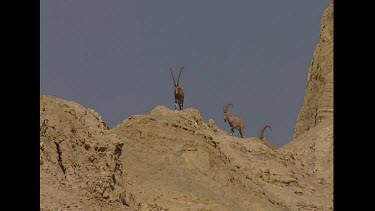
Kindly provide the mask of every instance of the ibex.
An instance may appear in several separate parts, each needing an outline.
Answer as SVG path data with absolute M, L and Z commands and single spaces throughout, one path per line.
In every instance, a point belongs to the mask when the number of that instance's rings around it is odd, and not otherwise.
M 224 119 L 225 123 L 227 120 L 231 129 L 230 130 L 230 135 L 234 136 L 234 129 L 237 129 L 239 132 L 242 139 L 243 137 L 243 136 L 242 132 L 244 128 L 244 125 L 243 120 L 242 120 L 238 117 L 234 116 L 231 116 L 228 111 L 229 106 L 233 106 L 233 104 L 227 104 L 229 105 L 224 105 Z
M 264 132 L 266 128 L 269 128 L 272 132 L 271 126 L 268 125 L 264 126 L 264 127 L 260 129 L 259 134 L 259 138 L 260 140 L 264 140 Z
M 170 69 L 172 76 L 174 84 L 174 88 L 175 88 L 174 92 L 175 102 L 175 112 L 177 109 L 177 103 L 179 107 L 179 110 L 183 110 L 184 94 L 183 88 L 182 87 L 179 83 L 180 76 L 181 72 L 184 68 L 184 66 L 182 66 L 179 73 L 177 81 L 177 83 L 176 83 L 171 66 Z

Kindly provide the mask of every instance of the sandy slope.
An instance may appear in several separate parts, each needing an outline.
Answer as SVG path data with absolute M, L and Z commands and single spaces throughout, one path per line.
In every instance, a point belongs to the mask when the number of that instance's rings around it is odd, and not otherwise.
M 284 149 L 272 150 L 265 142 L 255 138 L 234 138 L 217 128 L 212 120 L 207 124 L 202 121 L 198 110 L 190 108 L 179 113 L 158 105 L 149 115 L 135 115 L 128 118 L 111 130 L 105 128 L 99 116 L 86 114 L 87 109 L 74 103 L 47 96 L 41 96 L 41 125 L 46 118 L 60 134 L 54 136 L 49 126 L 46 135 L 41 134 L 41 200 L 41 207 L 45 210 L 55 210 L 62 207 L 68 210 L 231 210 L 332 210 L 332 184 L 322 181 L 320 172 L 326 172 L 326 166 L 318 165 L 319 171 L 312 173 L 310 168 L 303 168 L 300 163 L 305 163 L 305 157 L 299 154 L 298 147 L 289 146 Z M 67 170 L 65 175 L 59 166 L 57 148 L 53 141 L 58 139 L 64 137 L 61 143 L 62 162 Z M 116 157 L 116 148 L 122 152 Z M 116 177 L 115 183 L 112 174 Z M 311 134 L 307 138 L 315 136 Z

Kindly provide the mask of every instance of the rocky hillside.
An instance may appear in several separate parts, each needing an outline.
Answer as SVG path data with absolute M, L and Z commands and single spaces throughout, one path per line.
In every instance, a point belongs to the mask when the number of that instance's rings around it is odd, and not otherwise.
M 309 70 L 304 103 L 298 117 L 295 129 L 294 138 L 287 144 L 282 149 L 292 153 L 297 160 L 302 169 L 309 174 L 318 176 L 320 183 L 328 186 L 333 190 L 333 141 L 334 134 L 333 127 L 333 37 L 333 1 L 331 0 L 329 5 L 323 15 L 321 23 L 320 39 L 313 56 L 312 62 Z M 333 192 L 328 195 L 333 196 Z
M 246 138 L 236 138 L 219 129 L 213 120 L 204 123 L 198 110 L 191 108 L 176 112 L 163 106 L 156 107 L 148 114 L 130 116 L 112 129 L 108 128 L 98 113 L 77 103 L 50 96 L 40 96 L 40 207 L 42 211 L 63 210 L 138 210 L 198 210 L 253 210 L 262 211 L 333 210 L 333 99 L 332 34 L 332 1 L 322 17 L 321 36 L 309 72 L 305 100 L 296 125 L 295 138 L 283 147 L 278 149 L 268 142 L 254 137 Z
M 320 38 L 314 53 L 310 67 L 308 72 L 306 90 L 303 105 L 298 117 L 296 127 L 295 126 L 294 138 L 313 127 L 325 119 L 332 118 L 333 114 L 333 44 L 334 40 L 333 35 L 333 0 L 331 0 L 327 9 L 325 10 L 321 21 Z
M 101 207 L 105 210 L 122 210 L 123 206 L 121 199 L 126 192 L 123 185 L 122 148 L 124 143 L 116 135 L 108 133 L 107 128 L 99 115 L 93 109 L 87 109 L 80 105 L 74 102 L 69 102 L 55 97 L 47 96 L 40 96 L 40 103 L 40 202 L 41 210 L 100 210 Z
M 206 125 L 202 120 L 198 110 L 188 109 L 181 112 L 175 112 L 160 105 L 147 115 L 135 115 L 127 119 L 110 131 L 120 137 L 124 137 L 124 168 L 127 173 L 127 178 L 131 185 L 130 189 L 137 201 L 143 202 L 144 208 L 152 208 L 156 210 L 303 210 L 307 209 L 324 210 L 332 210 L 332 188 L 321 181 L 320 174 L 311 174 L 302 167 L 304 161 L 298 160 L 293 153 L 282 149 L 278 150 L 270 148 L 268 144 L 256 138 L 236 138 L 228 135 L 216 127 L 214 121 L 210 120 Z
M 83 107 L 76 103 L 49 96 L 41 96 L 40 120 L 41 130 L 40 153 L 41 210 L 112 210 L 311 210 L 332 210 L 332 186 L 322 180 L 325 166 L 319 166 L 324 169 L 313 174 L 308 167 L 311 161 L 300 160 L 301 156 L 286 149 L 274 149 L 271 144 L 256 138 L 238 138 L 230 136 L 216 127 L 215 123 L 212 119 L 207 123 L 203 122 L 199 112 L 192 108 L 179 112 L 172 111 L 163 106 L 158 106 L 149 114 L 131 116 L 111 130 L 107 129 L 100 116 L 94 111 Z

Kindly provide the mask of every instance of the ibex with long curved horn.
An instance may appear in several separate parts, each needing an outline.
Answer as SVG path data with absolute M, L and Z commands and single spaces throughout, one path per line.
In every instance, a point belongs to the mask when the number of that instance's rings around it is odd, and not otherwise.
M 260 140 L 264 140 L 264 133 L 266 128 L 269 128 L 272 132 L 271 126 L 268 125 L 264 126 L 264 127 L 260 129 L 259 134 L 259 138 Z
M 230 128 L 230 135 L 234 136 L 234 129 L 237 129 L 239 132 L 242 139 L 243 137 L 243 136 L 242 132 L 244 128 L 244 125 L 243 120 L 242 120 L 238 117 L 230 115 L 230 111 L 229 113 L 228 110 L 229 106 L 233 106 L 233 104 L 227 104 L 229 105 L 224 105 L 224 120 L 225 122 L 228 121 Z
M 176 82 L 173 73 L 171 66 L 170 69 L 172 76 L 174 84 L 174 88 L 175 88 L 174 92 L 175 102 L 175 112 L 177 109 L 177 105 L 179 106 L 179 110 L 183 110 L 184 96 L 184 92 L 182 87 L 179 83 L 180 76 L 181 72 L 184 68 L 184 66 L 182 66 L 179 73 L 177 80 L 177 84 Z

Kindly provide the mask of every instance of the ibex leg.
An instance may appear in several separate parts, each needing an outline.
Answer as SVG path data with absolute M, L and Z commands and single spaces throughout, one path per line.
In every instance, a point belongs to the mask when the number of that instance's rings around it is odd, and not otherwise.
M 234 136 L 234 130 L 235 129 L 231 128 L 230 133 L 230 135 Z

